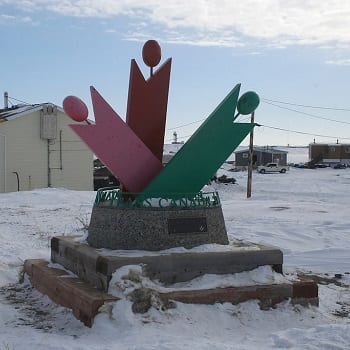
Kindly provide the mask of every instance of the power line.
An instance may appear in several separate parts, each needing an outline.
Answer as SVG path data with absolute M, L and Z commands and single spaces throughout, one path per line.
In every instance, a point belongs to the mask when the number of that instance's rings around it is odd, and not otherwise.
M 177 139 L 181 139 L 190 138 L 192 135 L 193 134 L 185 136 L 179 137 L 177 137 Z M 172 141 L 172 139 L 168 139 L 165 141 Z
M 337 139 L 350 140 L 350 138 L 343 137 L 337 136 L 325 135 L 313 133 L 311 133 L 300 131 L 293 130 L 270 126 L 268 125 L 260 124 L 256 123 L 256 126 L 261 127 L 265 127 L 271 129 L 287 132 L 288 132 L 305 135 L 317 137 L 321 137 L 328 138 Z M 193 135 L 185 135 L 187 136 L 178 137 L 178 139 L 185 139 L 190 137 Z M 171 141 L 171 139 L 169 139 L 165 141 Z
M 350 109 L 348 108 L 338 108 L 330 107 L 316 106 L 299 104 L 287 102 L 280 101 L 276 100 L 268 99 L 262 99 L 262 101 L 274 102 L 277 103 L 284 104 L 301 107 L 317 109 L 331 110 L 338 111 L 350 111 Z
M 313 118 L 325 120 L 343 124 L 347 124 L 350 125 L 350 122 L 342 121 L 334 119 L 323 117 L 300 111 L 286 107 L 280 106 L 276 104 L 271 102 L 263 101 L 264 103 L 283 109 L 291 111 L 308 116 Z
M 304 105 L 281 101 L 268 99 L 262 99 L 262 101 L 266 103 L 282 109 L 284 109 L 311 117 L 344 124 L 350 124 L 350 122 L 336 120 L 334 119 L 318 116 L 286 107 L 284 107 L 274 104 L 277 103 L 291 105 L 301 107 L 319 109 L 333 110 L 342 111 L 350 111 L 350 109 L 344 108 L 340 108 L 324 107 L 318 106 Z M 309 133 L 305 132 L 269 126 L 268 125 L 256 124 L 256 126 L 282 131 L 305 135 L 321 137 L 329 138 L 338 139 L 350 140 L 350 138 L 346 138 L 342 137 Z M 173 128 L 169 128 L 168 130 L 172 130 L 195 124 L 201 122 L 205 120 L 205 118 L 189 123 L 183 124 Z M 8 98 L 28 105 L 32 105 L 29 103 L 9 96 Z M 188 135 L 186 136 L 178 137 L 178 139 L 183 139 L 191 137 L 193 135 Z
M 32 105 L 29 103 L 18 99 L 8 96 L 8 98 L 16 101 L 19 102 L 29 105 Z
M 321 137 L 335 139 L 350 140 L 350 138 L 343 137 L 337 136 L 325 135 L 300 131 L 275 127 L 267 125 L 261 124 L 256 123 L 256 126 L 259 127 L 264 127 L 280 131 L 288 132 L 305 135 L 317 137 Z M 183 139 L 191 137 L 193 135 L 188 135 L 186 136 L 178 137 L 178 139 Z M 169 141 L 171 141 L 171 139 L 166 140 Z
M 278 108 L 287 110 L 304 115 L 317 119 L 320 119 L 328 121 L 337 123 L 350 125 L 350 122 L 333 119 L 316 115 L 290 108 L 286 107 L 280 106 L 272 102 L 274 102 L 284 104 L 297 106 L 301 107 L 314 108 L 329 110 L 346 111 L 350 111 L 350 109 L 342 108 L 323 107 L 319 106 L 304 105 L 285 102 L 274 100 L 266 99 L 262 99 L 262 102 L 269 104 Z M 196 121 L 185 124 L 182 124 L 178 126 L 172 128 L 166 129 L 169 130 L 174 130 L 201 122 L 205 120 L 205 118 Z M 239 121 L 245 121 L 243 120 L 245 119 L 241 120 Z
M 202 119 L 189 123 L 177 126 L 177 127 L 169 128 L 166 130 L 172 130 L 181 128 L 187 126 L 197 123 L 198 123 L 205 120 L 205 119 L 206 118 Z
M 168 131 L 177 129 L 187 126 L 195 124 L 203 121 L 207 119 L 205 118 L 189 123 L 186 124 L 182 124 L 178 126 L 166 129 L 168 130 Z M 244 117 L 243 119 L 239 119 L 238 122 L 242 122 L 250 119 L 250 115 L 249 117 Z
M 350 140 L 350 138 L 336 136 L 324 135 L 312 133 L 310 133 L 299 131 L 287 129 L 280 128 L 278 127 L 274 127 L 266 125 L 260 124 L 256 124 L 256 126 L 261 127 L 265 127 L 271 129 L 282 131 L 289 132 L 306 135 L 313 136 L 329 138 L 337 139 Z

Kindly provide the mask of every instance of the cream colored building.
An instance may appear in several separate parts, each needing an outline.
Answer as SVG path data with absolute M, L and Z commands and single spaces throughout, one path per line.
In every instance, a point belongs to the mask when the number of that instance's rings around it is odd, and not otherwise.
M 0 192 L 7 192 L 28 190 L 49 187 L 64 188 L 76 190 L 93 190 L 93 154 L 68 125 L 75 123 L 64 112 L 62 108 L 50 103 L 31 105 L 19 105 L 6 108 L 0 110 Z

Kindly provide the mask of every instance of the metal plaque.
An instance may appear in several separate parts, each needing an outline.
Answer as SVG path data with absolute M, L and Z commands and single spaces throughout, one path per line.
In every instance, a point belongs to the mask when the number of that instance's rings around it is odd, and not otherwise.
M 206 218 L 204 217 L 201 217 L 197 218 L 184 218 L 168 219 L 168 233 L 171 234 L 175 234 L 196 233 L 206 233 L 207 231 L 207 225 Z

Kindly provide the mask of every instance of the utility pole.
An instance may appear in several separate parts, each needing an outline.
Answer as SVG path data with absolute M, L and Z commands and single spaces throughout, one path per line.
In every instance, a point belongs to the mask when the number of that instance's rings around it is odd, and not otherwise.
M 247 189 L 247 198 L 249 198 L 251 197 L 252 185 L 252 181 L 253 161 L 253 130 L 255 129 L 252 129 L 250 133 L 249 153 L 248 164 L 248 170 Z M 251 114 L 251 122 L 253 125 L 254 121 L 254 110 Z

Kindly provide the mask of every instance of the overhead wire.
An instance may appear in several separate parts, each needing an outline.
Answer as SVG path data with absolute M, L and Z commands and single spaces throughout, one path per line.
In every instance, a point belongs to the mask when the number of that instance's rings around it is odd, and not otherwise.
M 185 124 L 175 127 L 171 128 L 166 129 L 168 130 L 172 130 L 181 128 L 187 126 L 198 123 L 205 120 L 205 118 L 195 121 Z
M 344 111 L 350 111 L 350 109 L 346 108 L 339 108 L 319 106 L 307 105 L 293 103 L 270 99 L 263 98 L 262 101 L 263 102 L 270 105 L 274 106 L 278 108 L 287 110 L 304 115 L 317 119 L 319 119 L 337 123 L 345 124 L 350 125 L 350 122 L 320 116 L 290 108 L 282 106 L 279 106 L 277 103 L 295 106 L 306 108 L 321 109 L 325 110 Z M 205 118 L 203 119 L 197 120 L 193 122 L 188 123 L 179 125 L 178 126 L 167 129 L 168 131 L 177 129 L 198 123 L 205 120 Z M 246 119 L 239 120 L 242 121 L 249 118 L 244 118 Z
M 306 135 L 313 136 L 328 138 L 337 139 L 350 140 L 350 138 L 343 137 L 339 136 L 323 135 L 321 134 L 311 133 L 293 130 L 270 126 L 268 125 L 260 124 L 256 123 L 256 126 L 260 127 L 264 127 L 276 130 L 289 132 Z
M 276 104 L 271 102 L 263 101 L 265 103 L 276 107 L 294 112 L 308 116 L 313 118 L 325 120 L 338 123 L 345 124 L 349 124 L 350 126 L 350 122 L 342 121 L 330 118 L 323 117 L 300 111 L 290 108 L 282 106 L 280 106 Z
M 299 104 L 288 102 L 271 99 L 262 98 L 262 102 L 267 104 L 283 109 L 308 116 L 313 118 L 325 120 L 338 123 L 350 125 L 350 122 L 343 121 L 324 117 L 316 115 L 290 108 L 282 106 L 280 106 L 276 103 L 301 107 L 306 108 L 321 109 L 325 110 L 344 111 L 350 111 L 350 109 L 346 108 L 339 108 L 319 106 L 307 105 Z M 293 130 L 270 126 L 256 123 L 256 126 L 260 126 L 276 130 L 289 132 L 306 135 L 313 136 L 329 138 L 338 139 L 350 140 L 350 138 L 335 136 L 325 135 L 300 131 Z M 166 130 L 174 130 L 201 122 L 205 120 L 204 118 L 192 122 L 176 126 L 176 127 L 169 128 Z M 32 105 L 25 101 L 9 96 L 9 99 L 29 105 Z M 183 139 L 193 136 L 191 135 L 185 135 L 187 136 L 178 137 L 178 139 Z M 247 117 L 241 120 L 241 122 L 249 118 Z
M 279 101 L 275 100 L 263 99 L 263 102 L 279 108 L 288 110 L 297 113 L 305 115 L 313 118 L 320 119 L 332 122 L 350 125 L 350 122 L 333 119 L 320 116 L 297 110 L 283 106 L 280 106 L 275 103 L 278 103 L 290 105 L 293 105 L 306 108 L 315 108 L 327 110 L 346 111 L 350 111 L 350 109 L 344 108 L 338 108 L 318 106 L 304 105 L 287 102 Z M 276 127 L 265 125 L 261 125 L 257 124 L 257 126 L 263 126 L 272 129 L 289 132 L 299 134 L 328 138 L 337 139 L 350 140 L 350 138 L 330 135 L 325 135 L 300 131 L 293 130 Z
M 288 102 L 263 98 L 262 101 L 265 101 L 277 103 L 284 104 L 301 107 L 307 108 L 320 109 L 328 110 L 341 111 L 350 111 L 350 108 L 338 108 L 332 107 L 316 106 L 299 104 Z
M 16 101 L 19 102 L 23 103 L 27 105 L 31 105 L 33 104 L 20 100 L 13 97 L 8 96 L 8 98 Z
M 177 137 L 177 139 L 183 139 L 191 137 L 193 135 L 185 135 L 187 136 Z M 171 139 L 167 139 L 168 140 L 165 140 L 169 142 L 173 140 Z

